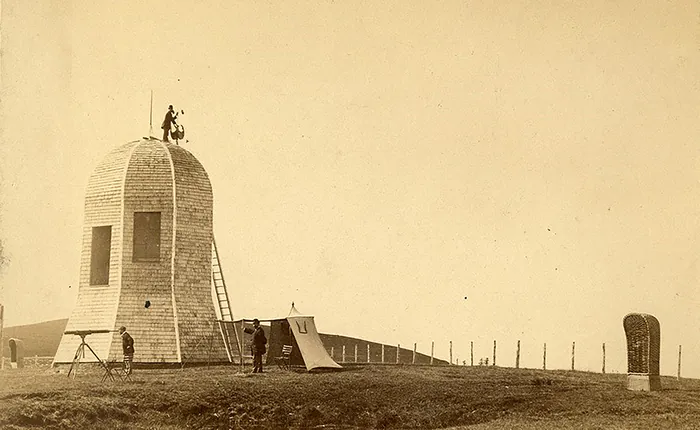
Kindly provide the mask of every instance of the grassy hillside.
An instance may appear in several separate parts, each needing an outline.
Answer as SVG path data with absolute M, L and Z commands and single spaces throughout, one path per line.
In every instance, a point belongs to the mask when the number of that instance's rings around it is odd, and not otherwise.
M 320 336 L 326 349 L 331 353 L 331 346 L 333 349 L 333 357 L 338 363 L 342 362 L 342 350 L 343 344 L 346 348 L 346 362 L 354 362 L 354 355 L 355 345 L 357 345 L 358 353 L 358 362 L 363 363 L 367 363 L 367 347 L 369 344 L 370 350 L 370 361 L 374 363 L 381 362 L 381 348 L 382 344 L 346 336 L 320 333 Z M 384 358 L 386 363 L 395 363 L 397 346 L 385 345 L 384 352 Z M 401 347 L 399 355 L 399 362 L 405 364 L 412 364 L 413 351 Z M 430 364 L 430 356 L 422 353 L 416 353 L 416 364 Z M 448 362 L 434 357 L 433 364 L 448 364 Z
M 12 338 L 22 339 L 24 345 L 25 357 L 32 357 L 36 355 L 42 357 L 55 355 L 57 349 L 62 335 L 65 329 L 67 323 L 67 319 L 62 319 L 27 325 L 10 327 L 5 327 L 3 331 L 3 337 L 2 341 L 5 346 L 3 350 L 5 357 L 9 357 L 8 339 Z
M 652 393 L 632 392 L 625 390 L 625 375 L 483 367 L 443 366 L 371 366 L 355 367 L 334 373 L 315 374 L 288 372 L 272 369 L 263 375 L 239 374 L 234 366 L 173 370 L 137 370 L 132 381 L 100 384 L 98 372 L 82 372 L 75 381 L 47 369 L 0 372 L 0 428 L 17 430 L 41 427 L 49 429 L 87 428 L 114 429 L 173 429 L 380 428 L 569 429 L 659 429 L 696 428 L 700 422 L 700 381 L 663 378 L 664 390 Z
M 9 327 L 5 327 L 3 335 L 4 346 L 10 338 L 22 338 L 25 350 L 25 357 L 32 357 L 36 355 L 43 357 L 54 356 L 67 323 L 67 319 L 51 321 L 28 325 Z M 354 362 L 354 347 L 358 344 L 358 362 L 367 362 L 366 347 L 370 344 L 370 353 L 372 362 L 381 362 L 381 344 L 351 337 L 329 334 L 319 334 L 329 354 L 332 346 L 335 360 L 340 362 L 342 358 L 342 346 L 346 345 L 346 361 Z M 412 350 L 401 348 L 400 357 L 400 363 L 412 363 Z M 385 360 L 395 362 L 396 356 L 396 346 L 385 346 Z M 430 356 L 418 353 L 415 361 L 420 364 L 426 364 L 430 362 Z M 435 359 L 434 364 L 448 364 L 443 360 Z M 9 358 L 9 348 L 4 347 L 4 356 Z

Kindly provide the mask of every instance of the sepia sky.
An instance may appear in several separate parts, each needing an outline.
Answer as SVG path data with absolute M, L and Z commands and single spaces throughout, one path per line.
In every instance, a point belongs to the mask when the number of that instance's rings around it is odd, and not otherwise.
M 540 367 L 542 344 L 546 341 L 549 367 L 569 367 L 571 342 L 576 340 L 577 368 L 600 371 L 601 343 L 607 342 L 608 370 L 627 371 L 622 318 L 629 312 L 651 312 L 662 323 L 662 374 L 675 374 L 678 344 L 689 357 L 700 355 L 699 225 L 700 5 L 695 1 L 610 2 L 530 1 L 489 2 L 469 1 L 125 1 L 114 3 L 76 0 L 2 1 L 2 105 L 0 229 L 7 264 L 2 268 L 0 302 L 5 303 L 6 326 L 68 317 L 77 296 L 84 193 L 91 170 L 113 148 L 148 134 L 150 89 L 154 91 L 154 133 L 156 137 L 168 103 L 185 110 L 186 146 L 207 169 L 214 189 L 215 233 L 236 317 L 284 316 L 293 300 L 301 312 L 315 314 L 319 330 L 405 346 L 428 354 L 433 340 L 437 357 L 448 358 L 448 341 L 454 342 L 454 357 L 469 361 L 469 341 L 475 341 L 475 359 L 491 356 L 494 338 L 499 341 L 498 364 L 513 366 L 516 340 L 522 340 L 521 366 Z M 683 374 L 700 378 L 700 364 L 686 359 Z

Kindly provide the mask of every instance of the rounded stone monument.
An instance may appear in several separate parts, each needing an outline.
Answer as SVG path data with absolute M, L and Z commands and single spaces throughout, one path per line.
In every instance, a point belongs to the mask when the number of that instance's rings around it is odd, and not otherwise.
M 9 339 L 10 357 L 10 364 L 12 369 L 19 368 L 24 368 L 24 346 L 22 340 L 13 338 Z
M 628 369 L 627 388 L 636 391 L 653 391 L 661 389 L 659 369 L 660 355 L 660 326 L 658 321 L 653 315 L 638 313 L 633 313 L 625 316 L 623 322 L 627 340 L 628 362 Z

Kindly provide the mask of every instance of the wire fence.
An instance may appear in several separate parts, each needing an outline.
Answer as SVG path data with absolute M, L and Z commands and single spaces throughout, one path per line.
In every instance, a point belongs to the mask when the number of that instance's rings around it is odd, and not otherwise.
M 469 358 L 461 360 L 453 354 L 453 342 L 449 340 L 449 356 L 447 360 L 436 358 L 435 353 L 435 342 L 431 343 L 430 354 L 418 352 L 418 344 L 414 343 L 412 349 L 402 348 L 400 344 L 395 346 L 370 343 L 355 343 L 336 346 L 326 347 L 328 354 L 337 362 L 341 364 L 403 364 L 477 366 L 493 366 L 521 368 L 521 340 L 516 340 L 515 351 L 513 357 L 505 357 L 499 350 L 499 343 L 494 339 L 491 353 L 487 356 L 475 356 L 474 340 L 469 342 Z M 626 366 L 627 358 L 626 351 L 622 351 L 624 356 L 616 358 L 618 370 L 610 372 L 609 363 L 608 348 L 605 342 L 598 344 L 598 352 L 599 368 L 591 370 L 590 366 L 580 367 L 577 362 L 580 346 L 577 352 L 577 343 L 573 340 L 567 350 L 569 366 L 561 367 L 561 359 L 557 361 L 557 366 L 551 368 L 551 360 L 548 356 L 548 343 L 542 343 L 539 347 L 541 352 L 539 366 L 535 367 L 544 370 L 551 370 L 558 369 L 592 371 L 603 373 L 615 373 L 626 372 Z M 676 376 L 679 380 L 682 376 L 682 345 L 678 345 Z M 591 351 L 587 350 L 586 358 L 590 364 Z M 561 348 L 558 349 L 556 354 L 561 358 Z M 549 353 L 551 357 L 553 351 L 550 346 Z M 624 368 L 619 368 L 620 363 L 624 364 Z M 617 356 L 621 355 L 618 349 Z

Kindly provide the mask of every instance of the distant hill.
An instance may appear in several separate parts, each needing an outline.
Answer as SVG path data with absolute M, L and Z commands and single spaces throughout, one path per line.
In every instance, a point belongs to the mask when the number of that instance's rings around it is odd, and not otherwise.
M 325 348 L 331 354 L 332 347 L 332 356 L 336 362 L 342 362 L 342 349 L 344 345 L 346 350 L 345 358 L 345 362 L 355 362 L 355 347 L 357 344 L 357 362 L 362 363 L 367 363 L 367 347 L 369 344 L 370 350 L 370 361 L 373 363 L 379 363 L 382 359 L 382 344 L 351 337 L 339 335 L 319 333 Z M 384 345 L 384 363 L 396 363 L 396 355 L 397 345 Z M 406 364 L 411 364 L 413 361 L 413 349 L 400 348 L 399 363 Z M 430 364 L 430 356 L 416 352 L 416 364 Z M 448 364 L 447 361 L 434 358 L 433 364 Z
M 34 324 L 6 327 L 3 332 L 4 357 L 9 357 L 8 339 L 13 338 L 22 339 L 26 357 L 38 356 L 43 357 L 54 357 L 67 323 L 67 318 Z M 347 336 L 320 333 L 321 340 L 329 353 L 333 352 L 333 358 L 338 362 L 342 362 L 342 349 L 344 345 L 346 349 L 345 362 L 354 362 L 354 352 L 357 345 L 359 363 L 367 362 L 367 345 L 370 345 L 370 361 L 376 363 L 381 361 L 381 344 Z M 396 363 L 396 345 L 385 345 L 385 363 Z M 413 350 L 402 348 L 399 355 L 400 363 L 412 363 Z M 416 364 L 430 364 L 430 357 L 424 354 L 416 353 Z M 447 361 L 434 359 L 434 364 L 447 364 Z
M 32 357 L 36 355 L 41 357 L 54 356 L 56 352 L 63 333 L 67 324 L 68 319 L 61 319 L 33 324 L 9 327 L 4 327 L 2 341 L 4 346 L 3 353 L 4 357 L 9 357 L 10 352 L 8 346 L 8 342 L 10 338 L 15 338 L 23 341 L 25 357 Z

